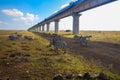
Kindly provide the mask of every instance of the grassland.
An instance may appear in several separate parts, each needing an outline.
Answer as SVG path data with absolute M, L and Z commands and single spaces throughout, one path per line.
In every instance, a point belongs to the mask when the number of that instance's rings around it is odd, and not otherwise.
M 29 41 L 22 38 L 21 38 L 17 40 L 12 40 L 12 41 L 8 39 L 8 35 L 9 35 L 16 32 L 16 31 L 2 31 L 1 29 L 0 34 L 0 79 L 5 80 L 9 79 L 12 80 L 52 80 L 54 76 L 55 75 L 61 73 L 63 76 L 64 78 L 67 74 L 72 73 L 74 73 L 76 77 L 78 73 L 79 74 L 83 74 L 85 72 L 89 72 L 92 76 L 94 73 L 98 73 L 98 74 L 103 71 L 114 80 L 118 80 L 120 79 L 120 75 L 112 70 L 105 67 L 99 60 L 95 60 L 92 58 L 88 59 L 84 57 L 86 56 L 81 55 L 77 55 L 75 51 L 72 51 L 68 49 L 67 53 L 65 55 L 61 50 L 59 53 L 55 53 L 53 49 L 54 48 L 48 47 L 49 43 L 49 37 L 43 35 L 43 33 L 33 33 L 25 31 L 17 31 L 19 34 L 26 35 L 31 35 L 35 37 L 35 40 Z M 107 42 L 115 44 L 119 44 L 120 42 L 120 32 L 81 32 L 80 36 L 81 35 L 90 35 L 94 36 L 91 40 L 92 44 L 95 41 L 100 41 Z M 71 32 L 67 33 L 63 32 L 58 33 L 64 37 L 66 37 L 63 39 L 66 40 L 65 38 L 70 39 L 68 38 L 72 39 L 73 36 Z M 81 54 L 85 52 L 81 52 L 77 51 Z

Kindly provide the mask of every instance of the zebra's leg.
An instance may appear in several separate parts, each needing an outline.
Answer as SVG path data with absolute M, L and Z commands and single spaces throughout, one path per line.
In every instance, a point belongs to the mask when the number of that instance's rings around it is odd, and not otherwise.
M 67 51 L 65 47 L 64 49 L 64 53 L 68 52 Z
M 82 41 L 80 41 L 80 45 L 83 46 L 84 45 Z
M 48 44 L 47 47 L 52 47 L 52 45 L 50 44 Z
M 64 48 L 63 46 L 64 50 L 64 53 L 68 52 L 67 51 L 67 45 L 68 44 L 64 43 Z
M 88 45 L 88 41 L 86 39 L 85 41 L 85 47 L 89 46 Z
M 54 51 L 57 53 L 58 53 L 58 48 L 55 47 Z
M 48 46 L 48 47 L 52 47 L 52 46 L 51 42 Z

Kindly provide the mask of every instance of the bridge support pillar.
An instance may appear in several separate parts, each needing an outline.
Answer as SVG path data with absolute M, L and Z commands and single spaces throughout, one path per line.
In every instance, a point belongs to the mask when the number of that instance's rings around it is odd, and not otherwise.
M 41 26 L 39 26 L 39 33 L 41 30 Z
M 33 29 L 35 33 L 35 26 Z
M 37 26 L 37 32 L 39 32 L 39 26 Z
M 38 29 L 38 28 L 36 25 L 35 30 L 36 33 Z
M 72 13 L 73 19 L 73 34 L 79 34 L 79 17 L 82 15 L 75 12 Z
M 59 25 L 59 20 L 57 20 L 59 19 L 55 20 L 55 33 L 57 34 L 58 33 Z
M 49 32 L 50 23 L 47 23 L 47 32 Z
M 44 31 L 44 23 L 42 26 L 42 31 Z
M 32 29 L 32 33 L 34 30 L 34 26 Z

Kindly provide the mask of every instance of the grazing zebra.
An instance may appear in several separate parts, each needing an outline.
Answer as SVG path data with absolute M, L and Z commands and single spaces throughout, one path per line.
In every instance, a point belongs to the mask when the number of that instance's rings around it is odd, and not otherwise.
M 84 36 L 87 40 L 91 40 L 89 39 L 92 38 L 91 34 L 90 36 Z
M 57 41 L 60 40 L 61 40 L 61 36 L 56 34 L 53 34 L 51 38 Z
M 50 46 L 54 45 L 56 41 L 61 41 L 62 39 L 60 38 L 62 37 L 56 34 L 53 34 L 50 39 Z
M 50 46 L 49 44 L 50 48 L 53 44 L 54 47 L 55 41 L 54 39 L 50 39 Z
M 80 36 L 75 35 L 74 38 L 74 39 L 76 42 L 79 41 Z
M 17 34 L 13 34 L 11 35 L 10 35 L 7 37 L 11 40 L 19 39 L 22 35 Z
M 54 43 L 55 51 L 59 51 L 57 50 L 60 49 L 64 50 L 64 53 L 66 53 L 67 43 L 63 41 L 57 41 Z
M 50 40 L 50 47 L 53 46 L 54 46 L 56 52 L 57 51 L 59 50 L 57 49 L 63 49 L 65 54 L 66 52 L 67 43 L 61 40 L 51 39 Z
M 82 37 L 82 35 L 79 39 L 80 44 L 83 46 L 84 46 L 88 44 L 87 38 L 86 37 Z
M 55 51 L 59 51 L 57 50 L 60 49 L 64 50 L 64 53 L 66 53 L 66 51 L 67 43 L 63 41 L 62 42 L 62 37 L 56 34 L 53 34 L 50 39 L 50 47 L 53 46 L 54 46 L 55 50 Z
M 92 36 L 79 36 L 75 35 L 74 38 L 75 41 L 80 43 L 82 46 L 86 46 L 88 43 L 88 39 L 89 41 Z

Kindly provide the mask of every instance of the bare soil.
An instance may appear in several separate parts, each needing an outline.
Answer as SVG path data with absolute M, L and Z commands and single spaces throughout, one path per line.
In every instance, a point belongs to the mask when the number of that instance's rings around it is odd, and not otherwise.
M 84 57 L 89 59 L 92 58 L 98 61 L 102 62 L 103 65 L 107 67 L 112 64 L 113 66 L 114 71 L 118 72 L 119 74 L 120 72 L 120 44 L 116 44 L 103 42 L 98 41 L 94 42 L 90 41 L 89 42 L 87 46 L 82 46 L 78 43 L 75 42 L 74 39 L 66 38 L 63 39 L 67 42 L 69 51 L 71 52 L 71 54 L 81 55 L 84 56 Z
M 99 61 L 107 68 L 111 65 L 112 65 L 112 69 L 116 72 L 120 74 L 120 44 L 118 43 L 112 43 L 108 41 L 109 42 L 97 41 L 89 41 L 87 46 L 81 46 L 80 43 L 75 42 L 73 38 L 69 38 L 63 37 L 63 41 L 67 42 L 68 52 L 69 50 L 70 54 L 78 55 L 82 55 L 83 56 L 87 59 L 90 60 L 88 59 L 93 59 Z M 41 34 L 41 36 L 43 36 L 48 39 L 50 38 L 49 36 L 51 35 Z

